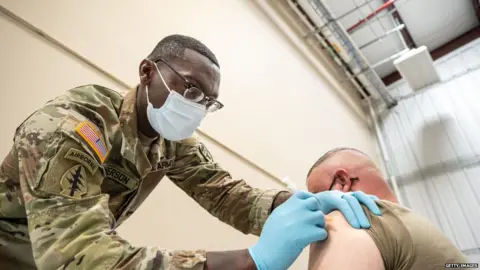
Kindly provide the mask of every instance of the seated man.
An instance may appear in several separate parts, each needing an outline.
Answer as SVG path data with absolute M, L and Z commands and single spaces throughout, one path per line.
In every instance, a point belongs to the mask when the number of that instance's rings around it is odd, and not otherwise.
M 329 190 L 336 190 L 344 192 L 357 191 L 375 195 L 380 199 L 377 203 L 381 210 L 382 216 L 373 215 L 370 211 L 365 211 L 371 224 L 370 229 L 360 230 L 352 228 L 338 211 L 333 212 L 329 215 L 331 219 L 327 225 L 328 237 L 326 241 L 315 243 L 310 246 L 310 254 L 309 269 L 313 270 L 326 269 L 345 269 L 394 270 L 410 269 L 415 270 L 444 269 L 446 263 L 467 263 L 467 258 L 440 231 L 424 218 L 408 209 L 398 204 L 393 193 L 382 176 L 380 171 L 368 157 L 358 150 L 346 148 L 339 148 L 328 152 L 317 161 L 307 175 L 307 186 L 309 191 L 314 193 Z

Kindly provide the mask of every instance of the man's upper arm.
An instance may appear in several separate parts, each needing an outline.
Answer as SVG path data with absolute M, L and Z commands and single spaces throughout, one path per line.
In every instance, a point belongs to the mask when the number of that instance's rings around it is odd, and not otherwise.
M 310 246 L 309 270 L 321 270 L 325 269 L 332 270 L 336 269 L 381 270 L 385 269 L 381 254 L 373 240 L 365 230 L 356 229 L 350 226 L 340 212 L 335 211 L 328 215 L 333 219 L 327 223 L 328 238 L 324 241 L 315 243 Z

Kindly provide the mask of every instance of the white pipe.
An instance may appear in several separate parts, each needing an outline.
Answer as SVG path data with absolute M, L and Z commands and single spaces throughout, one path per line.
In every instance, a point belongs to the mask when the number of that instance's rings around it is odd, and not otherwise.
M 405 26 L 404 24 L 401 24 L 387 31 L 381 36 L 374 39 L 360 46 L 359 47 L 360 50 L 365 48 L 366 47 L 379 41 L 381 41 L 383 40 L 391 34 L 396 32 L 399 33 L 403 28 L 404 30 Z
M 399 57 L 405 53 L 406 53 L 411 49 L 407 48 L 399 52 L 380 61 L 371 66 L 372 70 L 373 69 L 388 62 L 392 61 Z
M 272 7 L 264 0 L 255 0 L 255 2 L 264 12 L 283 32 L 294 44 L 309 60 L 317 68 L 328 77 L 331 77 L 325 69 L 325 68 L 313 60 L 316 56 L 310 53 L 303 40 L 294 35 L 289 27 L 278 15 Z M 369 110 L 376 136 L 380 149 L 382 160 L 386 169 L 387 177 L 387 181 L 390 185 L 400 204 L 403 203 L 395 177 L 391 170 L 391 162 L 387 150 L 376 114 L 370 99 L 362 89 L 358 89 L 363 97 L 364 97 L 368 104 Z
M 404 49 L 409 49 L 409 48 L 401 32 L 397 32 L 397 34 L 402 44 Z M 392 21 L 394 25 L 400 25 L 401 23 L 396 19 L 392 18 L 392 16 L 389 16 L 390 20 Z
M 371 99 L 367 99 L 368 106 L 374 127 L 378 144 L 380 149 L 382 160 L 383 161 L 387 176 L 387 182 L 392 189 L 400 205 L 403 205 L 403 199 L 400 193 L 398 186 L 396 177 L 392 171 L 391 162 L 386 145 L 384 140 L 384 136 L 379 125 L 376 113 L 370 100 Z
M 281 31 L 305 57 L 305 58 L 326 80 L 342 97 L 342 99 L 350 109 L 352 109 L 355 113 L 362 121 L 362 122 L 367 123 L 367 118 L 365 114 L 357 104 L 351 100 L 351 99 L 344 91 L 345 87 L 339 83 L 337 81 L 330 73 L 323 64 L 318 62 L 318 56 L 317 56 L 311 52 L 308 46 L 303 39 L 296 35 L 295 33 L 285 21 L 284 19 L 280 17 L 277 13 L 270 5 L 267 0 L 253 0 L 257 5 L 264 13 Z

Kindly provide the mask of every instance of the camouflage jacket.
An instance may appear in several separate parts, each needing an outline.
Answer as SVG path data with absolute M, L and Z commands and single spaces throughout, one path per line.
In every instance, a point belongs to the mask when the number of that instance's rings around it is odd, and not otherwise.
M 115 229 L 136 210 L 165 175 L 214 216 L 244 233 L 259 234 L 266 219 L 278 190 L 261 190 L 250 187 L 242 180 L 232 180 L 229 174 L 214 161 L 205 146 L 194 137 L 178 142 L 158 138 L 147 155 L 143 149 L 137 135 L 136 90 L 131 90 L 124 96 L 112 90 L 97 85 L 89 85 L 73 89 L 49 102 L 30 116 L 16 130 L 13 147 L 0 167 L 0 269 L 34 268 L 50 269 L 203 269 L 206 259 L 206 251 L 171 251 L 153 247 L 134 247 L 115 233 Z

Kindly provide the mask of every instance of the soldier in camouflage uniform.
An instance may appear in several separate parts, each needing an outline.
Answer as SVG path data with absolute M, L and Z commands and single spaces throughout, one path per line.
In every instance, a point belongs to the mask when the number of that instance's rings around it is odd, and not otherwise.
M 216 58 L 203 44 L 190 37 L 175 35 L 163 39 L 140 67 L 140 84 L 125 95 L 97 85 L 77 87 L 50 101 L 27 118 L 16 130 L 13 147 L 0 167 L 0 269 L 207 269 L 216 269 L 255 268 L 247 250 L 225 252 L 185 251 L 171 251 L 153 247 L 134 247 L 117 235 L 115 229 L 139 207 L 165 175 L 214 216 L 244 233 L 259 235 L 268 216 L 272 210 L 290 197 L 291 193 L 279 190 L 260 190 L 249 186 L 242 180 L 232 180 L 229 173 L 216 163 L 204 145 L 191 133 L 180 140 L 170 140 L 165 137 L 181 137 L 188 125 L 168 136 L 162 136 L 162 126 L 152 123 L 154 114 L 147 114 L 149 103 L 154 108 L 170 107 L 171 88 L 184 97 L 195 101 L 209 111 L 221 108 L 222 104 L 217 101 L 220 75 Z M 198 95 L 200 90 L 201 98 L 185 94 Z

